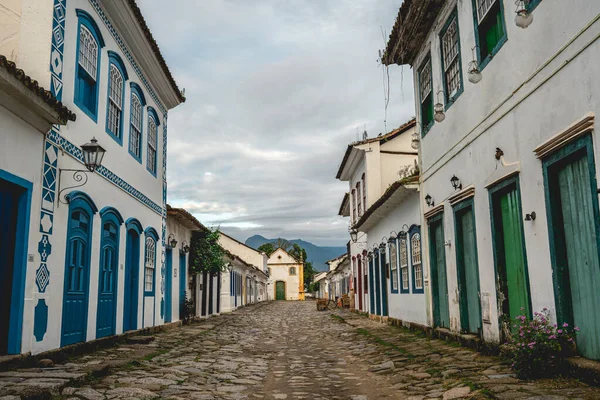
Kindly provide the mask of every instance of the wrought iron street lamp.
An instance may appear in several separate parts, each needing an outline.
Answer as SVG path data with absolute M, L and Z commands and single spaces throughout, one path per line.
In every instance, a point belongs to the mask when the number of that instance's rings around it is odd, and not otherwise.
M 357 239 L 357 235 L 358 233 L 356 229 L 352 229 L 351 231 L 350 229 L 350 236 L 353 243 L 356 243 Z
M 455 175 L 454 174 L 450 181 L 452 185 L 452 187 L 456 190 L 462 190 L 462 184 L 459 178 Z
M 184 253 L 189 253 L 190 249 L 190 247 L 185 239 L 181 244 L 182 249 Z
M 427 194 L 425 197 L 425 201 L 428 206 L 430 207 L 434 206 L 434 201 L 430 194 Z
M 175 238 L 174 234 L 170 233 L 172 234 L 169 234 L 168 239 L 167 241 L 171 248 L 175 248 L 178 242 Z

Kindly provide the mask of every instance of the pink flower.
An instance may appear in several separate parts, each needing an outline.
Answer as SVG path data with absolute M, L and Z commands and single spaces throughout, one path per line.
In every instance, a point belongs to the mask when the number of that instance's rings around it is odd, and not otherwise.
M 580 331 L 580 328 L 576 326 L 574 327 L 574 331 L 578 331 L 576 332 Z
M 563 325 L 564 328 L 565 326 L 565 328 L 569 326 L 568 323 L 565 322 Z
M 559 329 L 557 332 L 560 334 L 562 334 L 563 330 L 562 332 L 562 329 Z

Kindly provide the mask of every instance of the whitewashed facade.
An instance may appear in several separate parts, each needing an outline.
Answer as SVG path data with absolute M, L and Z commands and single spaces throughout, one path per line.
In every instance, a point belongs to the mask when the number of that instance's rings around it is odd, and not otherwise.
M 167 112 L 184 100 L 154 42 L 148 40 L 147 27 L 137 8 L 130 1 L 64 0 L 45 1 L 11 0 L 4 3 L 0 16 L 10 29 L 4 31 L 1 49 L 10 59 L 27 65 L 28 73 L 77 115 L 76 121 L 66 126 L 55 125 L 47 134 L 40 150 L 38 144 L 25 149 L 23 138 L 9 142 L 6 148 L 15 156 L 22 150 L 29 153 L 10 164 L 36 166 L 41 172 L 32 204 L 27 263 L 20 349 L 11 352 L 39 352 L 79 342 L 164 323 L 165 311 L 166 170 Z M 94 136 L 106 151 L 102 166 L 92 173 L 83 166 L 81 145 L 90 141 Z
M 458 332 L 470 332 L 492 342 L 502 341 L 510 320 L 523 313 L 529 316 L 545 307 L 550 309 L 556 321 L 579 325 L 582 330 L 577 339 L 578 351 L 587 358 L 600 359 L 600 264 L 598 256 L 599 215 L 596 176 L 598 172 L 595 115 L 598 111 L 598 71 L 600 20 L 600 3 L 593 1 L 530 0 L 524 2 L 525 13 L 533 17 L 533 23 L 525 30 L 515 24 L 515 1 L 469 1 L 412 2 L 403 6 L 390 38 L 384 58 L 386 63 L 409 64 L 413 67 L 417 118 L 420 123 L 422 174 L 421 200 L 430 229 L 424 235 L 423 247 L 436 258 L 430 260 L 432 287 L 431 324 Z M 440 103 L 439 111 L 436 118 L 434 103 Z M 428 194 L 432 205 L 424 203 Z
M 221 274 L 221 312 L 230 312 L 242 306 L 256 303 L 268 300 L 267 284 L 268 280 L 267 271 L 267 255 L 252 248 L 221 232 L 220 231 L 219 243 L 226 252 L 226 260 L 227 270 Z
M 280 247 L 270 254 L 267 262 L 268 274 L 268 282 L 267 291 L 269 300 L 304 300 L 303 261 L 296 259 Z

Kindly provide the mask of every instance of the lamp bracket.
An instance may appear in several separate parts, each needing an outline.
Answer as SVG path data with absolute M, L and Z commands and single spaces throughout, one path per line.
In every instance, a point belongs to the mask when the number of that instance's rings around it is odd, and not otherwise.
M 58 180 L 58 188 L 57 203 L 57 207 L 59 207 L 60 203 L 64 204 L 68 204 L 68 200 L 66 198 L 66 193 L 63 197 L 63 192 L 70 189 L 73 189 L 84 186 L 88 180 L 88 170 L 72 169 L 59 169 Z M 61 190 L 61 185 L 62 181 L 61 177 L 63 172 L 73 172 L 72 179 L 77 183 L 70 186 L 63 187 Z

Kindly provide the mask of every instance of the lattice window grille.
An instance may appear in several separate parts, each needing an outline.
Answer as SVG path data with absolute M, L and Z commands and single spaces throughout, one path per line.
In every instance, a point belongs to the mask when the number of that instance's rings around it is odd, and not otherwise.
M 90 31 L 83 25 L 80 26 L 79 60 L 79 64 L 90 76 L 94 81 L 96 80 L 98 53 L 98 44 Z
M 457 17 L 455 16 L 442 37 L 443 60 L 446 83 L 446 92 L 449 98 L 457 92 L 460 87 L 461 82 L 460 81 L 459 50 L 458 24 Z

